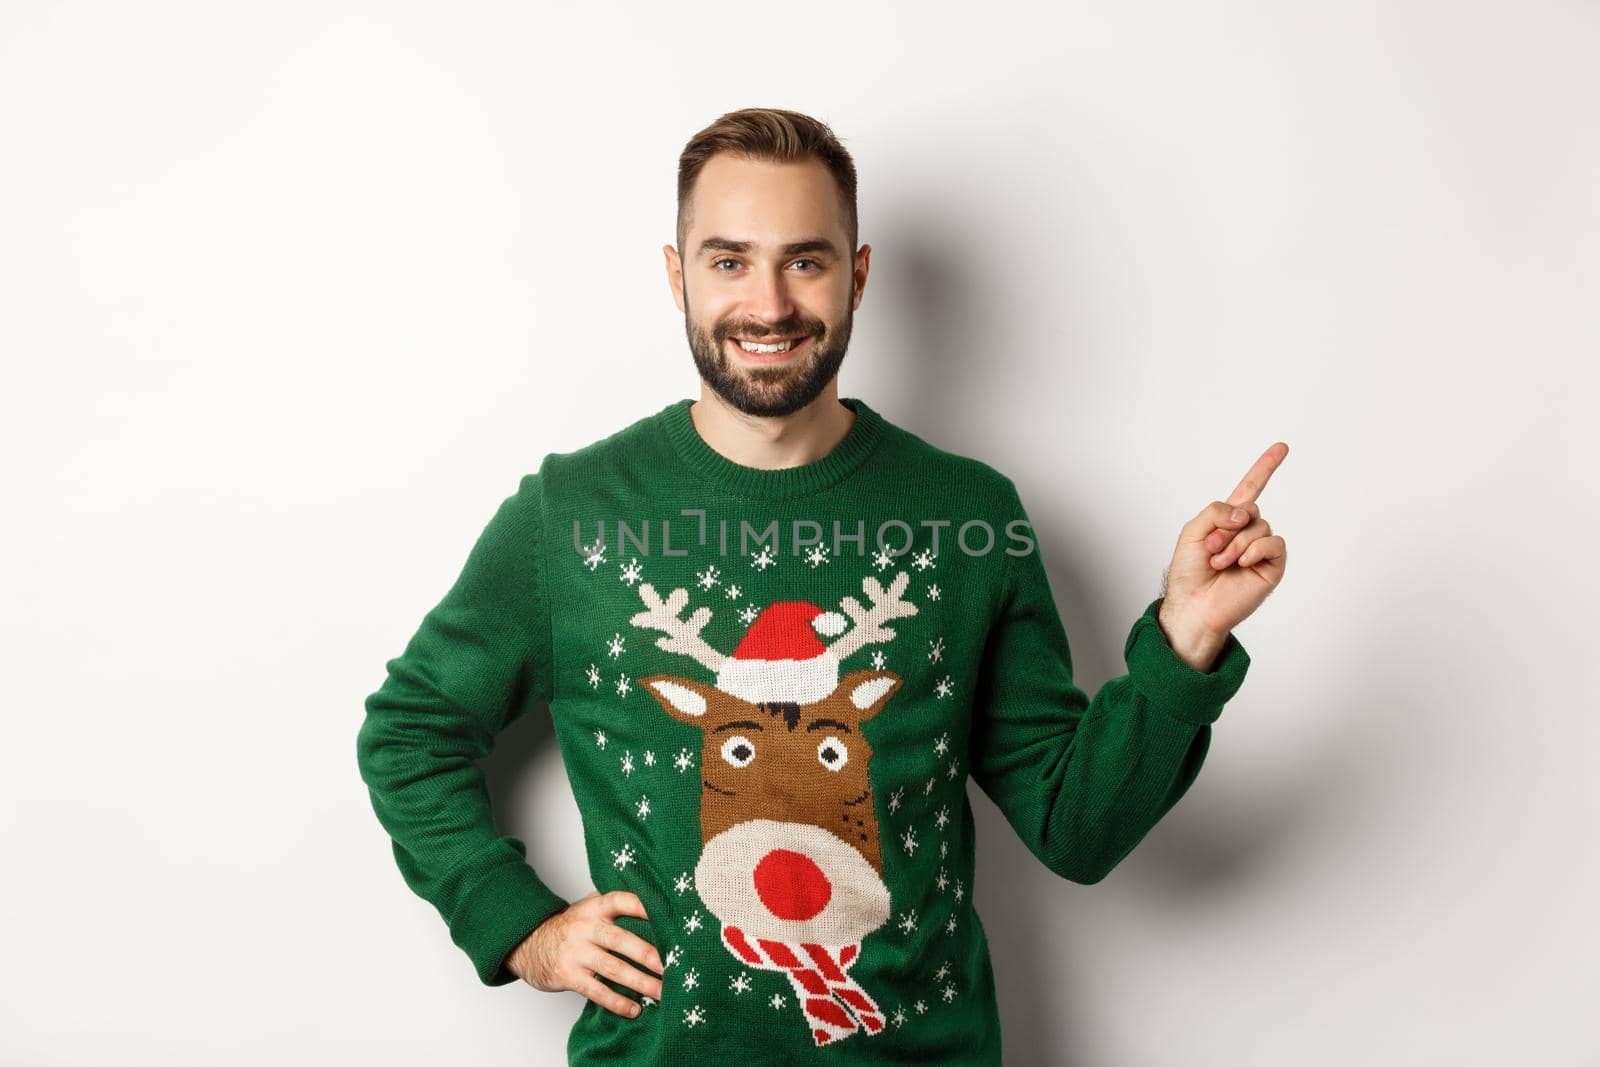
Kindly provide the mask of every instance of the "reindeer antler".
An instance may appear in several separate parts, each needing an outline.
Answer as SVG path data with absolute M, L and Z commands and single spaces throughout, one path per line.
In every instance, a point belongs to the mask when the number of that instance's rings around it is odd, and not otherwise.
M 656 645 L 663 650 L 688 655 L 712 671 L 718 671 L 726 656 L 709 645 L 699 634 L 712 617 L 712 611 L 704 605 L 698 608 L 686 619 L 678 617 L 687 602 L 689 593 L 684 587 L 673 590 L 664 601 L 649 582 L 639 586 L 639 595 L 648 608 L 632 616 L 629 621 L 634 626 L 662 631 L 667 635 L 656 639 Z
M 886 591 L 875 577 L 869 575 L 863 579 L 863 589 L 873 603 L 871 610 L 865 610 L 853 596 L 844 597 L 841 604 L 854 623 L 853 628 L 829 646 L 829 650 L 839 662 L 869 643 L 886 643 L 895 637 L 895 631 L 884 624 L 896 618 L 918 614 L 916 606 L 901 598 L 911 576 L 907 570 L 896 575 Z

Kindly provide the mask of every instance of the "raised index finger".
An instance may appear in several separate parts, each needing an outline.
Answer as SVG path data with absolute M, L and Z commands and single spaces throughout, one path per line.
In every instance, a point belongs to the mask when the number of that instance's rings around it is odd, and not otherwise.
M 1259 496 L 1272 474 L 1288 454 L 1288 447 L 1286 443 L 1279 441 L 1270 446 L 1252 466 L 1227 499 L 1228 503 L 1236 506 L 1255 501 Z

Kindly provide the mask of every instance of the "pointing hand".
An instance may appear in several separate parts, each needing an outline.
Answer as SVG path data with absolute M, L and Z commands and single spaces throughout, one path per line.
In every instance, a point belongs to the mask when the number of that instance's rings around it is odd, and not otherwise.
M 1232 629 L 1255 611 L 1284 578 L 1287 546 L 1282 536 L 1274 535 L 1256 503 L 1268 480 L 1289 452 L 1287 444 L 1280 441 L 1268 448 L 1243 477 L 1226 501 L 1212 501 L 1183 527 L 1167 575 L 1159 622 L 1175 652 L 1198 670 L 1207 671 Z

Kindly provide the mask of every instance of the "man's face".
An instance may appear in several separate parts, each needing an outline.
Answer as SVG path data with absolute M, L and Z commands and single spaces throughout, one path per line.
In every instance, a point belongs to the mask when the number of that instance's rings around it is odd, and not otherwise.
M 707 161 L 693 189 L 683 250 L 664 248 L 676 303 L 684 313 L 687 337 L 699 373 L 719 396 L 736 409 L 754 416 L 785 416 L 811 403 L 834 378 L 845 355 L 867 271 L 870 245 L 851 255 L 844 212 L 834 179 L 822 164 L 812 161 L 779 164 L 720 154 Z M 750 352 L 739 341 L 790 344 L 786 352 Z

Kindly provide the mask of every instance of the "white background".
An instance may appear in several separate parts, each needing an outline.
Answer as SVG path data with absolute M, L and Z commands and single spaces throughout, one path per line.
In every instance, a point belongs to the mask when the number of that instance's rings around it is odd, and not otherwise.
M 603 436 L 699 388 L 658 251 L 672 237 L 676 156 L 693 132 L 739 106 L 789 106 L 829 121 L 856 158 L 872 272 L 840 388 L 943 447 L 982 458 L 1015 477 L 1036 523 L 1084 687 L 1121 673 L 1125 632 L 1158 587 L 1179 527 L 1279 438 L 1292 449 L 1260 503 L 1290 547 L 1286 582 L 1237 633 L 1255 660 L 1192 793 L 1103 884 L 1055 880 L 979 796 L 979 908 L 993 941 L 1009 1062 L 1101 1066 L 1600 1063 L 1596 838 L 1595 409 L 1600 220 L 1600 9 L 1591 3 L 1234 3 L 665 5 L 6 4 L 0 17 L 0 451 L 5 463 L 5 704 L 0 1061 L 31 1064 L 541 1064 L 559 1057 L 578 998 L 480 985 L 433 910 L 405 889 L 356 768 L 362 700 L 454 577 L 481 526 L 539 458 Z M 488 764 L 498 812 L 559 892 L 586 892 L 577 811 L 547 732 L 520 722 Z

